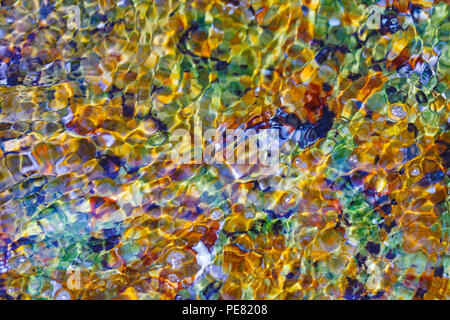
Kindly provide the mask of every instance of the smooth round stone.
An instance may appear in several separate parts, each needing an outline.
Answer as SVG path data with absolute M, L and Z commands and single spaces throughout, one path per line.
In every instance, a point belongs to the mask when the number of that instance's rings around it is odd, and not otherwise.
M 390 106 L 389 111 L 390 113 L 394 118 L 401 119 L 405 118 L 407 115 L 407 113 L 405 109 L 402 105 L 396 104 Z
M 71 300 L 71 295 L 65 290 L 60 290 L 56 295 L 55 300 Z

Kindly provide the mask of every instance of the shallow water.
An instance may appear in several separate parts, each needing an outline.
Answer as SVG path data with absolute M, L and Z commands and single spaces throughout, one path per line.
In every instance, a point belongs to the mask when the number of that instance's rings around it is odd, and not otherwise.
M 450 136 L 447 98 L 450 68 L 448 6 L 444 1 L 340 1 L 322 0 L 250 1 L 127 1 L 5 1 L 0 8 L 0 298 L 10 299 L 450 299 L 448 285 L 450 271 L 448 173 Z M 176 131 L 183 129 L 200 152 L 212 144 L 203 132 L 212 130 L 222 137 L 231 128 L 256 135 L 270 128 L 280 133 L 277 166 L 198 161 L 195 156 L 179 164 L 173 158 L 187 146 L 172 139 Z M 272 145 L 258 141 L 258 150 L 268 151 Z

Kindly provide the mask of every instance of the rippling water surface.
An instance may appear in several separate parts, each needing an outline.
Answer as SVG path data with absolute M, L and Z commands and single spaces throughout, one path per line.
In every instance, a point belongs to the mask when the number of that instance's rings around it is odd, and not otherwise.
M 0 9 L 0 298 L 10 299 L 449 299 L 449 143 L 449 6 L 445 1 L 265 0 L 179 0 L 19 1 L 3 0 Z M 205 163 L 201 161 L 174 162 L 173 155 L 186 147 L 171 138 L 176 129 L 186 130 L 205 150 L 208 140 L 201 133 L 211 128 L 221 135 L 228 129 L 253 130 L 276 129 L 280 134 L 279 163 L 275 169 L 256 164 Z

